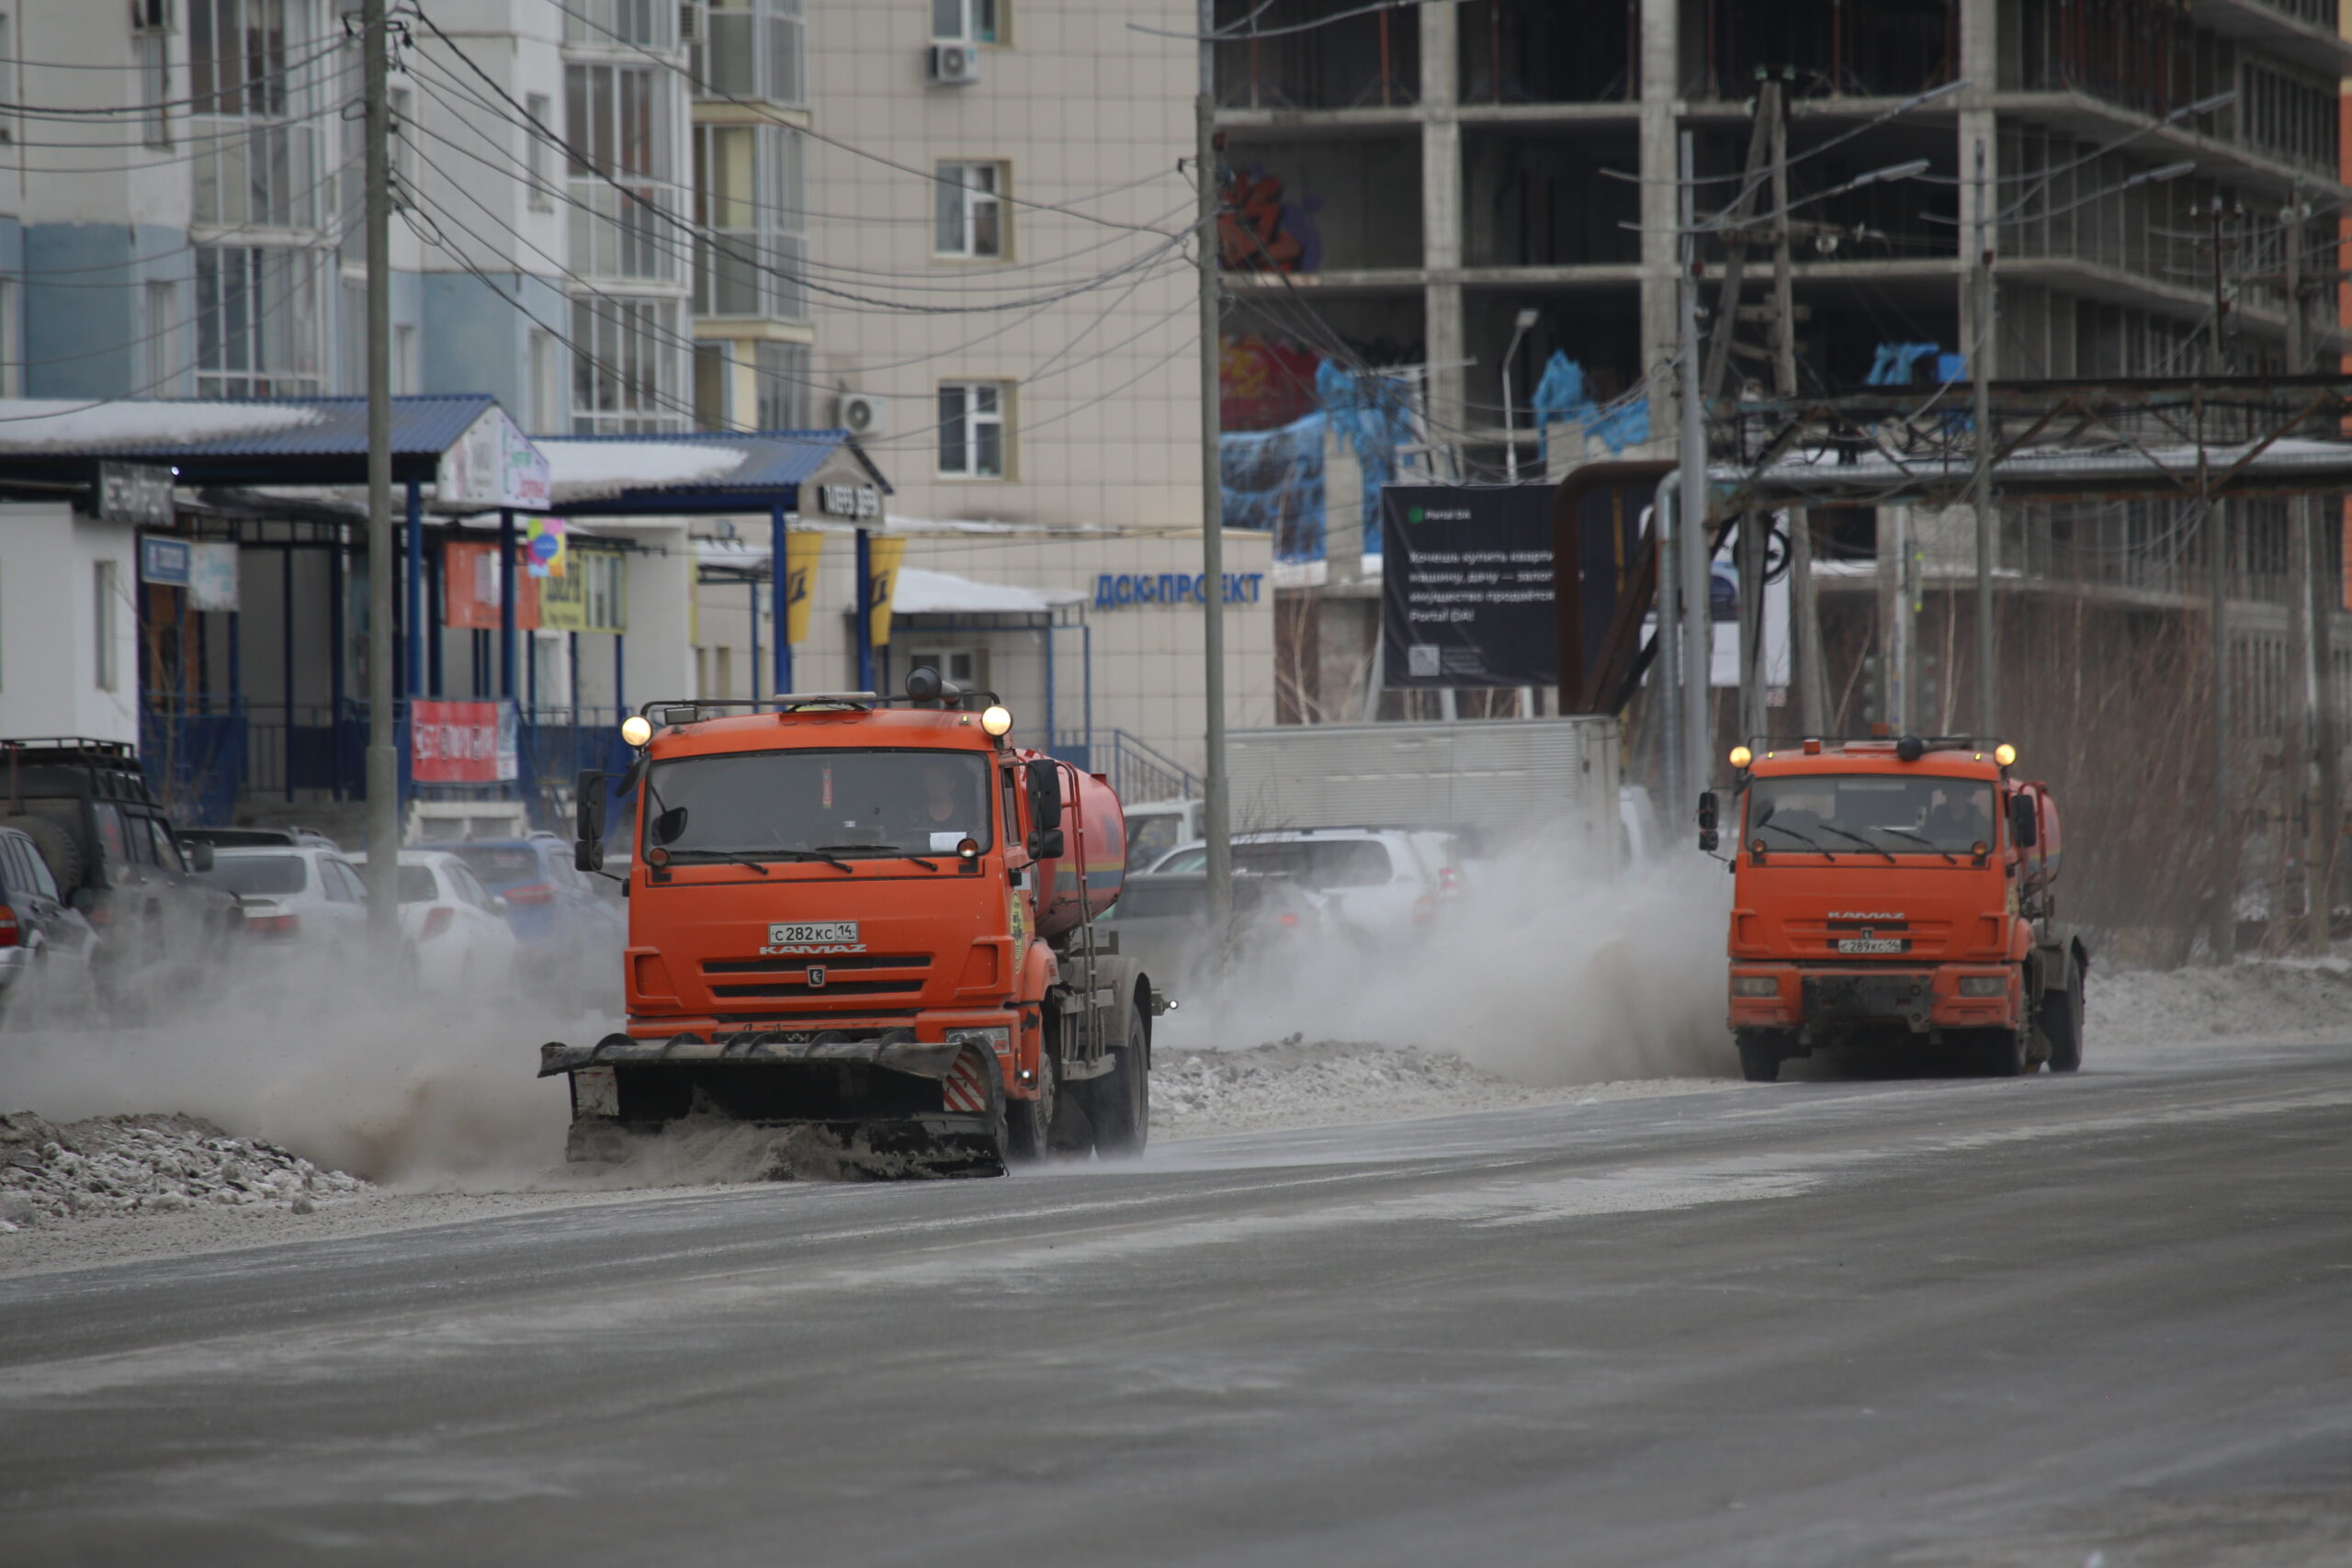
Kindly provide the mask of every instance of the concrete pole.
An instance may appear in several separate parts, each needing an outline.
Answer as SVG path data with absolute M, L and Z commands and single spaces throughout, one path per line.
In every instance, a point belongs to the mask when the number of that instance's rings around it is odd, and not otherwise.
M 1220 199 L 1216 130 L 1214 0 L 1199 0 L 1200 45 L 1195 154 L 1198 196 L 1200 386 L 1202 431 L 1203 602 L 1204 705 L 1204 835 L 1206 845 L 1207 914 L 1210 930 L 1218 935 L 1214 951 L 1221 953 L 1231 918 L 1231 857 L 1226 750 L 1220 425 L 1220 349 L 1221 318 L 1217 222 Z
M 1678 810 L 1695 809 L 1695 794 L 1711 787 L 1714 773 L 1712 738 L 1712 656 L 1713 628 L 1710 559 L 1711 533 L 1707 520 L 1707 440 L 1700 389 L 1701 357 L 1698 321 L 1699 277 L 1695 215 L 1695 155 L 1692 132 L 1680 133 L 1681 229 L 1679 509 L 1677 520 L 1681 538 L 1684 755 L 1690 797 L 1675 805 Z
M 1456 0 L 1432 0 L 1419 6 L 1423 248 L 1428 438 L 1433 448 L 1455 455 L 1450 477 L 1463 479 L 1459 459 L 1464 435 L 1468 427 L 1466 331 L 1462 281 L 1464 210 L 1461 122 L 1453 114 L 1458 96 L 1460 23 Z
M 2214 963 L 2229 964 L 2235 956 L 2235 911 L 2240 857 L 2233 795 L 2233 762 L 2228 719 L 2228 597 L 2231 559 L 2228 508 L 2211 494 L 2203 397 L 2197 400 L 2196 419 L 2199 450 L 2199 492 L 2205 516 L 2209 559 L 2209 698 L 2212 727 L 2211 825 L 2217 860 L 2215 894 L 2209 932 L 2209 945 Z M 2218 195 L 2211 203 L 2210 231 L 2213 310 L 2208 344 L 2208 373 L 2217 377 L 2226 373 L 2223 344 L 2225 265 L 2222 252 L 2222 208 Z
M 2317 498 L 2305 495 L 2290 499 L 2290 663 L 2297 674 L 2294 738 L 2299 747 L 2291 767 L 2282 767 L 2282 824 L 2302 819 L 2305 908 L 2295 945 L 2316 954 L 2328 949 L 2334 852 L 2341 824 L 2331 784 L 2333 745 L 2329 595 L 2322 592 L 2320 510 Z M 2280 219 L 2287 303 L 2286 374 L 2296 377 L 2310 370 L 2302 252 L 2306 209 L 2300 178 Z
M 368 673 L 369 727 L 367 771 L 368 840 L 368 877 L 370 943 L 389 972 L 395 971 L 400 938 L 398 906 L 399 773 L 394 717 L 392 579 L 395 568 L 391 517 L 389 220 L 390 212 L 386 0 L 364 0 L 362 9 L 366 202 L 365 234 L 368 427 L 368 490 L 369 582 Z
M 1680 575 L 1680 529 L 1676 523 L 1680 473 L 1676 470 L 1659 479 L 1654 496 L 1651 524 L 1657 565 L 1657 623 L 1655 637 L 1657 654 L 1652 671 L 1652 689 L 1657 695 L 1656 722 L 1661 739 L 1661 783 L 1666 803 L 1678 809 L 1680 802 L 1695 799 L 1696 790 L 1689 785 L 1684 759 Z
M 1816 589 L 1814 580 L 1809 513 L 1804 507 L 1790 507 L 1788 511 L 1792 657 L 1791 684 L 1799 729 L 1805 736 L 1821 736 L 1827 727 L 1826 681 L 1823 662 Z M 1772 209 L 1781 215 L 1776 225 L 1774 253 L 1774 341 L 1776 391 L 1781 398 L 1793 399 L 1799 391 L 1794 346 L 1796 319 L 1792 292 L 1792 265 L 1788 215 L 1786 89 L 1776 86 L 1771 102 Z
M 1648 410 L 1652 456 L 1670 456 L 1678 423 L 1674 376 L 1668 368 L 1679 361 L 1681 329 L 1682 252 L 1675 231 L 1681 208 L 1678 191 L 1680 175 L 1677 144 L 1679 0 L 1639 0 L 1638 93 L 1639 171 L 1644 183 L 1637 186 L 1640 223 L 1642 364 L 1649 378 Z
M 1993 268 L 1995 235 L 1990 224 L 1987 150 L 1981 141 L 1974 151 L 1976 220 L 1972 264 L 1976 327 L 1968 354 L 1972 385 L 1973 471 L 1973 481 L 1975 528 L 1977 735 L 1994 739 L 1999 735 L 1995 646 L 1996 611 L 1993 597 L 1993 568 L 1997 516 L 1991 493 L 1995 433 L 1990 415 L 1989 394 L 1996 317 Z

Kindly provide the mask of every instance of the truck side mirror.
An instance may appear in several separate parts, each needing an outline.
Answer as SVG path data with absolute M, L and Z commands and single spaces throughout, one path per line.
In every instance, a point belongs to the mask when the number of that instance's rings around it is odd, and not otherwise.
M 209 843 L 198 841 L 188 843 L 183 846 L 189 868 L 195 873 L 205 874 L 213 871 L 215 863 L 213 846 Z
M 2030 849 L 2038 845 L 2038 814 L 2033 797 L 2021 793 L 2012 796 L 2010 803 L 2010 831 L 2012 841 L 2020 849 Z
M 1026 763 L 1026 783 L 1030 800 L 1033 824 L 1038 830 L 1058 829 L 1061 823 L 1059 764 L 1048 759 L 1036 759 Z
M 1702 792 L 1699 799 L 1698 818 L 1700 848 L 1704 852 L 1713 852 L 1719 846 L 1718 821 L 1718 799 L 1714 791 Z
M 1033 858 L 1041 860 L 1059 858 L 1066 853 L 1066 840 L 1062 829 L 1057 828 L 1035 829 L 1029 837 L 1028 849 Z
M 603 870 L 603 842 L 605 807 L 605 783 L 607 775 L 600 770 L 582 771 L 577 777 L 575 788 L 575 870 L 592 874 Z

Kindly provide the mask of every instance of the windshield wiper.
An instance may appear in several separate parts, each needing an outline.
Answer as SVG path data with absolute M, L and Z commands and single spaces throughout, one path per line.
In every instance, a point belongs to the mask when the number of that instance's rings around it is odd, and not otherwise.
M 1890 852 L 1859 835 L 1825 821 L 1821 825 L 1825 829 L 1844 837 L 1881 855 L 1892 863 L 1898 863 Z
M 922 865 L 931 872 L 937 873 L 940 868 L 929 859 L 891 844 L 875 844 L 858 843 L 820 846 L 819 851 L 856 852 L 874 852 L 878 855 L 909 860 Z
M 1770 830 L 1786 837 L 1796 840 L 1834 863 L 1834 852 L 1815 840 L 1785 826 L 1773 826 Z M 1760 823 L 1756 829 L 1760 833 L 1763 829 Z
M 846 873 L 854 874 L 854 866 L 820 849 L 812 850 L 779 849 L 772 852 L 776 857 L 797 862 L 819 862 L 831 865 Z
M 1902 837 L 1916 842 L 1942 856 L 1948 863 L 1958 863 L 1954 855 L 1918 834 L 1889 826 L 1881 826 L 1876 830 Z
M 768 867 L 736 852 L 723 849 L 703 846 L 671 852 L 673 857 L 679 854 L 692 854 L 714 856 L 752 869 L 763 875 L 771 874 Z

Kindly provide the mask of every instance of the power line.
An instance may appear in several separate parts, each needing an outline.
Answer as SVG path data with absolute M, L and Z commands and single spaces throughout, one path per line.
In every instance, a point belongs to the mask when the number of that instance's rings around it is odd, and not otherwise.
M 340 39 L 272 72 L 240 78 L 232 85 L 189 97 L 149 101 L 135 105 L 76 108 L 0 102 L 0 114 L 37 119 L 77 120 L 115 118 L 144 118 L 175 107 L 195 109 L 198 105 L 219 106 L 223 100 L 242 96 L 265 84 L 289 79 L 311 65 L 345 47 Z M 242 62 L 243 55 L 230 57 Z

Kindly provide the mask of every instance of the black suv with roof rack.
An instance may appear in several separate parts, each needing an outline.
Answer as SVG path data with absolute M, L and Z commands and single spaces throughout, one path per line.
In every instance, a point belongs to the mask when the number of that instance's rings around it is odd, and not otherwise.
M 18 829 L 32 840 L 67 901 L 84 913 L 99 934 L 95 967 L 101 991 L 118 1005 L 175 977 L 211 979 L 228 957 L 243 921 L 236 894 L 204 876 L 212 858 L 209 845 L 183 844 L 148 785 L 133 748 L 121 742 L 61 738 L 0 740 L 0 826 Z

